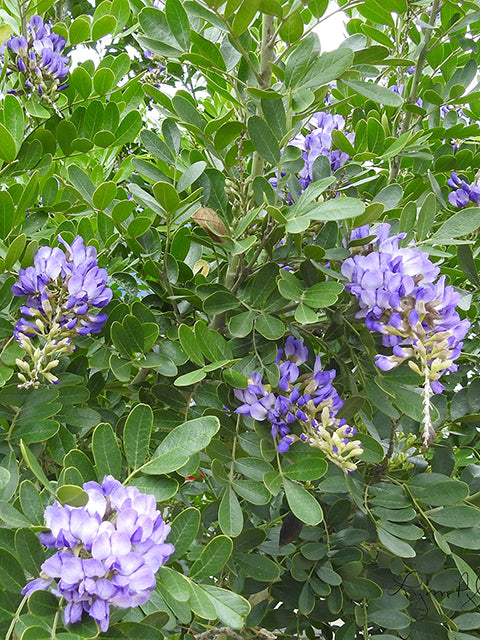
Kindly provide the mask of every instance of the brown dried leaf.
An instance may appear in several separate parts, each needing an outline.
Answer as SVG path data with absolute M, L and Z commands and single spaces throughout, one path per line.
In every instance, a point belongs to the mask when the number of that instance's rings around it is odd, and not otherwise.
M 203 229 L 204 229 L 211 239 L 218 242 L 224 242 L 228 237 L 228 231 L 224 223 L 214 210 L 208 207 L 201 207 L 190 217 Z

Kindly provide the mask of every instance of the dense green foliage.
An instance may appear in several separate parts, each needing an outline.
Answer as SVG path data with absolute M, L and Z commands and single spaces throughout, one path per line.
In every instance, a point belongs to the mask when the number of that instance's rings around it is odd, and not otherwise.
M 41 14 L 67 42 L 66 56 L 79 48 L 82 61 L 68 74 L 68 87 L 49 96 L 25 92 L 20 72 L 1 75 L 0 167 L 0 635 L 7 638 L 74 640 L 98 637 L 93 619 L 64 628 L 55 596 L 40 590 L 22 603 L 21 588 L 38 574 L 46 553 L 38 539 L 45 508 L 56 494 L 67 503 L 81 498 L 80 485 L 108 474 L 155 495 L 171 529 L 176 553 L 158 573 L 158 585 L 147 604 L 127 611 L 115 610 L 105 638 L 189 638 L 225 626 L 244 638 L 301 637 L 466 640 L 480 637 L 480 384 L 478 366 L 479 207 L 454 208 L 448 201 L 451 170 L 472 184 L 479 170 L 480 96 L 478 85 L 480 11 L 478 2 L 439 0 L 358 0 L 342 3 L 349 35 L 338 49 L 324 54 L 314 26 L 327 20 L 328 0 L 166 0 L 162 9 L 145 0 L 22 2 L 2 1 L 1 36 L 20 35 L 31 15 Z M 456 371 L 441 378 L 447 390 L 433 396 L 431 412 L 437 436 L 431 448 L 421 448 L 422 379 L 406 365 L 384 373 L 375 366 L 374 355 L 382 350 L 380 338 L 355 317 L 358 302 L 345 289 L 340 267 L 352 250 L 342 241 L 358 226 L 386 221 L 427 253 L 461 295 L 459 313 L 472 322 Z M 19 389 L 15 360 L 26 355 L 11 335 L 23 300 L 10 292 L 19 270 L 30 265 L 40 245 L 58 246 L 58 233 L 69 243 L 78 234 L 96 248 L 114 294 L 102 334 L 75 338 L 76 352 L 63 356 L 55 370 L 59 384 Z M 309 347 L 308 372 L 320 352 L 324 369 L 336 370 L 335 385 L 345 404 L 340 415 L 357 427 L 364 451 L 353 474 L 347 474 L 305 443 L 297 442 L 285 453 L 278 453 L 267 422 L 238 415 L 233 388 L 244 388 L 255 370 L 274 387 L 278 384 L 277 350 L 291 334 Z M 333 174 L 326 155 L 314 162 L 312 183 L 299 198 L 298 174 L 305 165 L 298 148 L 287 144 L 321 110 L 343 115 L 346 128 L 332 132 L 333 147 L 351 158 Z M 280 179 L 281 191 L 274 190 L 268 178 Z

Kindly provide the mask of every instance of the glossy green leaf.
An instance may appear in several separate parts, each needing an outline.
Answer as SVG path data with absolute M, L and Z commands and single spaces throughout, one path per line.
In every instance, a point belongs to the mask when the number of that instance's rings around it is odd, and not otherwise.
M 386 106 L 399 107 L 403 105 L 403 100 L 401 96 L 393 91 L 387 88 L 374 83 L 351 79 L 342 79 L 342 82 L 354 91 L 364 97 Z
M 300 520 L 306 524 L 314 526 L 320 523 L 323 518 L 323 513 L 321 507 L 315 498 L 305 489 L 300 485 L 284 477 L 283 482 L 286 498 L 290 508 L 294 515 Z
M 114 432 L 110 424 L 106 423 L 100 423 L 93 432 L 92 441 L 92 449 L 98 477 L 101 481 L 104 475 L 111 475 L 117 479 L 121 477 L 121 469 L 122 461 L 120 449 Z
M 222 570 L 222 569 L 230 557 L 233 547 L 232 539 L 226 536 L 219 535 L 209 541 L 199 557 L 192 565 L 190 573 L 191 578 L 195 580 L 212 577 Z
M 177 558 L 182 557 L 184 553 L 188 550 L 197 535 L 200 524 L 200 513 L 197 509 L 190 507 L 178 514 L 174 520 L 170 523 L 171 529 L 169 536 L 169 541 L 173 543 L 175 548 L 174 557 Z
M 123 435 L 123 445 L 127 462 L 134 470 L 143 464 L 148 454 L 150 439 L 153 423 L 153 413 L 151 407 L 146 404 L 137 404 L 130 412 L 125 423 Z
M 181 48 L 185 50 L 188 50 L 190 42 L 190 27 L 187 14 L 184 9 L 180 0 L 166 0 L 165 5 L 165 14 L 167 23 L 171 31 Z
M 235 537 L 241 533 L 243 526 L 243 514 L 238 499 L 231 487 L 225 490 L 225 491 L 219 506 L 218 515 L 218 519 L 221 530 L 226 536 Z
M 86 505 L 89 499 L 87 492 L 79 486 L 71 485 L 63 485 L 58 488 L 56 493 L 57 499 L 61 504 L 65 504 L 74 507 L 82 507 Z
M 258 116 L 251 116 L 248 121 L 248 132 L 255 148 L 262 158 L 274 165 L 280 162 L 280 149 L 275 135 L 270 127 L 263 119 Z

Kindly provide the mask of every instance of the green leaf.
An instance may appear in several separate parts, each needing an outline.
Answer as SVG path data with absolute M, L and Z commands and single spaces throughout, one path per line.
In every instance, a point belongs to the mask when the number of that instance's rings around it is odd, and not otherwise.
M 246 311 L 231 317 L 229 321 L 229 329 L 232 334 L 233 335 L 238 338 L 242 338 L 250 334 L 252 330 L 253 326 L 253 322 L 255 318 L 255 314 L 251 311 Z
M 458 480 L 447 478 L 449 477 L 436 473 L 430 473 L 428 474 L 420 474 L 409 481 L 408 484 L 410 490 L 416 499 L 429 505 L 434 506 L 444 506 L 457 504 L 469 495 L 469 488 L 467 484 Z
M 136 469 L 143 464 L 148 454 L 150 440 L 153 424 L 153 413 L 151 407 L 145 404 L 137 404 L 130 412 L 125 423 L 123 437 L 123 443 L 125 455 L 128 463 L 132 469 Z
M 141 492 L 153 495 L 157 502 L 161 503 L 169 500 L 178 492 L 179 484 L 174 478 L 162 478 L 145 475 L 141 475 L 133 478 L 129 484 L 137 487 Z
M 342 79 L 343 83 L 357 93 L 375 102 L 380 103 L 386 106 L 397 107 L 401 107 L 404 101 L 401 96 L 393 91 L 385 87 L 383 87 L 372 82 L 367 82 L 351 79 Z
M 244 618 L 250 611 L 250 605 L 244 598 L 230 591 L 211 585 L 203 585 L 203 588 L 207 593 L 215 608 L 218 617 L 223 623 L 232 628 L 239 629 L 243 627 L 244 623 Z
M 7 128 L 0 122 L 0 136 L 2 143 L 0 146 L 0 158 L 4 161 L 8 163 L 12 162 L 15 160 L 17 153 L 17 149 L 16 142 L 14 138 Z
M 182 449 L 186 455 L 192 455 L 205 448 L 220 428 L 220 423 L 217 417 L 213 416 L 204 416 L 186 422 L 170 431 L 154 453 L 157 455 L 178 448 Z
M 180 177 L 177 183 L 177 191 L 180 193 L 188 188 L 202 175 L 205 170 L 207 163 L 203 160 L 195 163 L 188 167 L 184 173 Z
M 269 314 L 263 313 L 258 316 L 255 322 L 255 329 L 264 337 L 268 340 L 278 340 L 285 334 L 285 324 L 278 318 Z
M 458 263 L 464 274 L 469 279 L 471 283 L 477 286 L 480 286 L 480 279 L 478 275 L 477 270 L 475 263 L 473 259 L 473 255 L 472 248 L 468 245 L 457 245 L 457 255 Z
M 115 145 L 122 145 L 128 142 L 132 142 L 137 136 L 142 126 L 142 119 L 138 111 L 130 111 L 121 122 L 116 134 Z
M 188 17 L 182 4 L 179 0 L 166 0 L 165 5 L 165 14 L 167 23 L 177 42 L 184 51 L 188 51 L 190 43 L 190 27 Z
M 181 468 L 187 461 L 190 456 L 204 449 L 209 444 L 211 439 L 219 429 L 220 425 L 218 418 L 211 416 L 207 416 L 188 421 L 170 431 L 155 452 L 152 460 L 141 470 L 145 473 L 150 474 L 159 474 L 166 473 Z
M 179 205 L 180 201 L 177 191 L 171 183 L 160 181 L 153 185 L 153 192 L 157 201 L 167 212 L 172 213 L 176 211 Z
M 8 527 L 15 529 L 22 527 L 28 527 L 32 525 L 28 518 L 26 518 L 23 514 L 10 504 L 6 502 L 0 502 L 0 521 L 4 522 Z
M 247 124 L 250 137 L 255 148 L 262 158 L 274 165 L 278 164 L 280 161 L 280 148 L 277 141 L 277 138 L 272 130 L 264 120 L 258 116 L 255 115 L 250 117 Z
M 299 40 L 303 34 L 304 27 L 304 23 L 302 17 L 299 12 L 295 12 L 288 16 L 281 26 L 279 32 L 280 36 L 288 43 L 293 43 Z
M 24 116 L 22 107 L 17 97 L 11 94 L 7 94 L 4 99 L 4 124 L 8 131 L 11 135 L 15 143 L 17 152 L 19 150 L 24 138 Z
M 231 28 L 232 32 L 235 36 L 239 36 L 246 31 L 250 24 L 253 20 L 258 10 L 259 0 L 243 0 L 241 6 L 236 10 L 233 22 Z
M 232 539 L 226 536 L 219 535 L 212 539 L 203 550 L 200 556 L 193 564 L 190 571 L 190 577 L 195 580 L 212 577 L 222 570 L 230 557 L 233 547 Z
M 91 23 L 88 17 L 83 15 L 78 15 L 72 23 L 69 28 L 69 44 L 74 45 L 90 40 Z
M 96 94 L 102 96 L 106 95 L 112 88 L 115 82 L 115 76 L 112 70 L 108 68 L 98 68 L 93 77 L 93 84 Z
M 89 499 L 87 492 L 82 488 L 78 486 L 72 485 L 63 485 L 58 488 L 56 494 L 58 501 L 62 504 L 66 504 L 73 507 L 82 507 L 86 505 Z
M 304 460 L 300 460 L 290 465 L 283 468 L 283 472 L 286 477 L 292 480 L 303 481 L 308 481 L 315 480 L 322 477 L 327 471 L 328 465 L 325 459 L 321 457 L 312 457 L 308 456 Z
M 13 555 L 4 549 L 0 547 L 0 584 L 3 588 L 16 594 L 20 593 L 26 583 L 25 573 L 19 563 Z
M 259 505 L 268 504 L 271 499 L 270 493 L 262 483 L 251 480 L 233 480 L 232 486 L 236 493 L 253 504 Z
M 102 210 L 106 209 L 112 202 L 116 196 L 117 192 L 117 187 L 114 181 L 111 181 L 100 184 L 95 190 L 92 196 L 92 201 L 95 208 Z
M 83 66 L 78 66 L 69 77 L 69 82 L 72 87 L 76 90 L 83 99 L 85 99 L 89 97 L 92 91 L 92 77 Z
M 198 340 L 195 335 L 194 331 L 190 327 L 185 324 L 180 324 L 178 331 L 178 335 L 182 348 L 191 360 L 197 365 L 202 366 L 206 363 Z
M 9 192 L 7 191 L 0 191 L 0 238 L 5 239 L 12 229 L 14 224 L 15 208 L 13 200 Z M 0 157 L 1 155 L 1 149 L 3 145 L 3 138 L 0 147 Z
M 306 489 L 284 477 L 283 483 L 288 504 L 294 515 L 300 520 L 306 524 L 314 526 L 320 523 L 323 518 L 323 512 L 318 502 Z
M 336 302 L 340 294 L 344 289 L 343 285 L 337 282 L 330 280 L 331 281 L 322 282 L 314 285 L 304 292 L 303 298 L 303 302 L 307 305 L 315 309 L 330 306 Z
M 231 487 L 226 489 L 219 506 L 218 515 L 218 519 L 221 530 L 226 535 L 232 537 L 237 537 L 241 532 L 243 528 L 243 513 L 236 495 Z
M 169 473 L 182 467 L 189 461 L 189 456 L 180 447 L 166 452 L 164 452 L 155 457 L 146 465 L 142 468 L 142 472 L 149 475 L 159 475 Z
M 416 554 L 413 548 L 407 543 L 383 529 L 380 523 L 377 521 L 377 531 L 380 542 L 390 551 L 395 555 L 406 558 L 411 557 L 415 557 Z
M 189 580 L 176 571 L 168 567 L 163 566 L 159 569 L 158 578 L 160 582 L 175 600 L 182 602 L 187 602 L 191 594 L 191 593 Z
M 203 369 L 196 370 L 182 375 L 177 378 L 174 383 L 175 387 L 189 386 L 197 383 L 205 378 L 208 373 Z
M 93 432 L 92 441 L 92 450 L 95 461 L 96 469 L 99 480 L 103 479 L 103 475 L 111 475 L 118 479 L 121 477 L 122 462 L 121 453 L 115 434 L 111 425 L 107 423 L 100 423 Z
M 464 528 L 450 531 L 444 534 L 445 539 L 450 543 L 462 548 L 476 550 L 480 549 L 480 526 L 473 526 L 475 527 Z
M 376 624 L 387 629 L 392 629 L 396 630 L 403 629 L 409 626 L 410 622 L 409 616 L 401 611 L 390 609 L 386 610 L 374 611 L 369 614 L 369 618 Z
M 480 227 L 480 208 L 472 207 L 463 210 L 450 216 L 446 221 L 430 238 L 430 242 L 439 244 L 446 243 L 452 239 L 465 236 L 471 233 Z
M 276 136 L 280 139 L 287 133 L 286 116 L 285 109 L 281 98 L 272 99 L 262 98 L 261 101 L 262 111 L 266 121 Z
M 198 532 L 200 524 L 200 519 L 201 515 L 199 510 L 191 507 L 178 514 L 174 520 L 170 523 L 171 529 L 168 540 L 174 545 L 175 551 L 172 557 L 177 559 L 182 557 L 192 544 Z
M 28 529 L 17 529 L 15 536 L 15 544 L 16 554 L 24 570 L 28 572 L 30 575 L 35 576 L 39 574 L 41 565 L 45 559 L 45 553 L 37 535 Z
M 117 21 L 113 16 L 109 15 L 104 15 L 97 20 L 94 19 L 92 30 L 92 40 L 96 41 L 106 35 L 115 33 L 117 25 Z
M 235 558 L 239 563 L 241 570 L 254 579 L 263 582 L 273 582 L 279 578 L 280 574 L 280 567 L 271 559 L 263 555 L 256 553 L 255 555 L 243 553 L 235 554 Z
M 339 48 L 331 52 L 323 53 L 310 67 L 302 79 L 293 85 L 296 89 L 300 88 L 305 89 L 311 88 L 315 90 L 319 87 L 327 84 L 338 78 L 347 70 L 352 66 L 354 55 L 353 51 L 349 48 Z
M 462 528 L 474 526 L 480 522 L 480 509 L 463 504 L 445 507 L 428 514 L 429 519 L 436 523 L 447 527 Z
M 302 303 L 300 303 L 296 309 L 294 314 L 295 320 L 299 323 L 304 325 L 309 324 L 315 324 L 318 320 L 318 314 L 309 307 Z
M 26 463 L 34 475 L 49 491 L 49 492 L 54 493 L 50 487 L 50 483 L 39 463 L 37 459 L 21 439 L 20 444 L 20 449 L 23 457 Z

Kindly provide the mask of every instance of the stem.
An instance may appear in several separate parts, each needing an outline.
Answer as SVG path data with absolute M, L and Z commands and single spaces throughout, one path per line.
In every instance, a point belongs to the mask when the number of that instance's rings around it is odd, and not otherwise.
M 429 51 L 429 46 L 433 33 L 433 28 L 439 11 L 441 6 L 441 0 L 434 0 L 432 6 L 428 24 L 430 28 L 426 30 L 423 46 L 420 52 L 411 88 L 410 93 L 407 99 L 407 104 L 416 104 L 418 86 L 423 73 L 427 55 Z M 397 136 L 399 137 L 408 130 L 410 125 L 412 114 L 411 112 L 406 112 L 405 116 Z M 398 155 L 393 162 L 390 174 L 390 179 L 394 179 L 398 176 L 400 169 L 401 159 Z
M 423 416 L 422 441 L 425 448 L 428 448 L 433 442 L 435 438 L 435 431 L 431 420 L 430 407 L 430 400 L 433 394 L 431 389 L 428 364 L 425 361 L 424 366 L 423 402 Z
M 24 596 L 19 605 L 15 613 L 11 623 L 8 629 L 4 640 L 10 640 L 14 631 L 15 626 L 19 619 L 22 610 L 28 599 L 28 596 Z
M 235 640 L 244 640 L 243 636 L 242 636 L 229 627 L 221 627 L 219 628 L 211 629 L 196 635 L 194 640 L 208 640 L 216 637 L 220 635 L 227 635 L 231 637 Z

